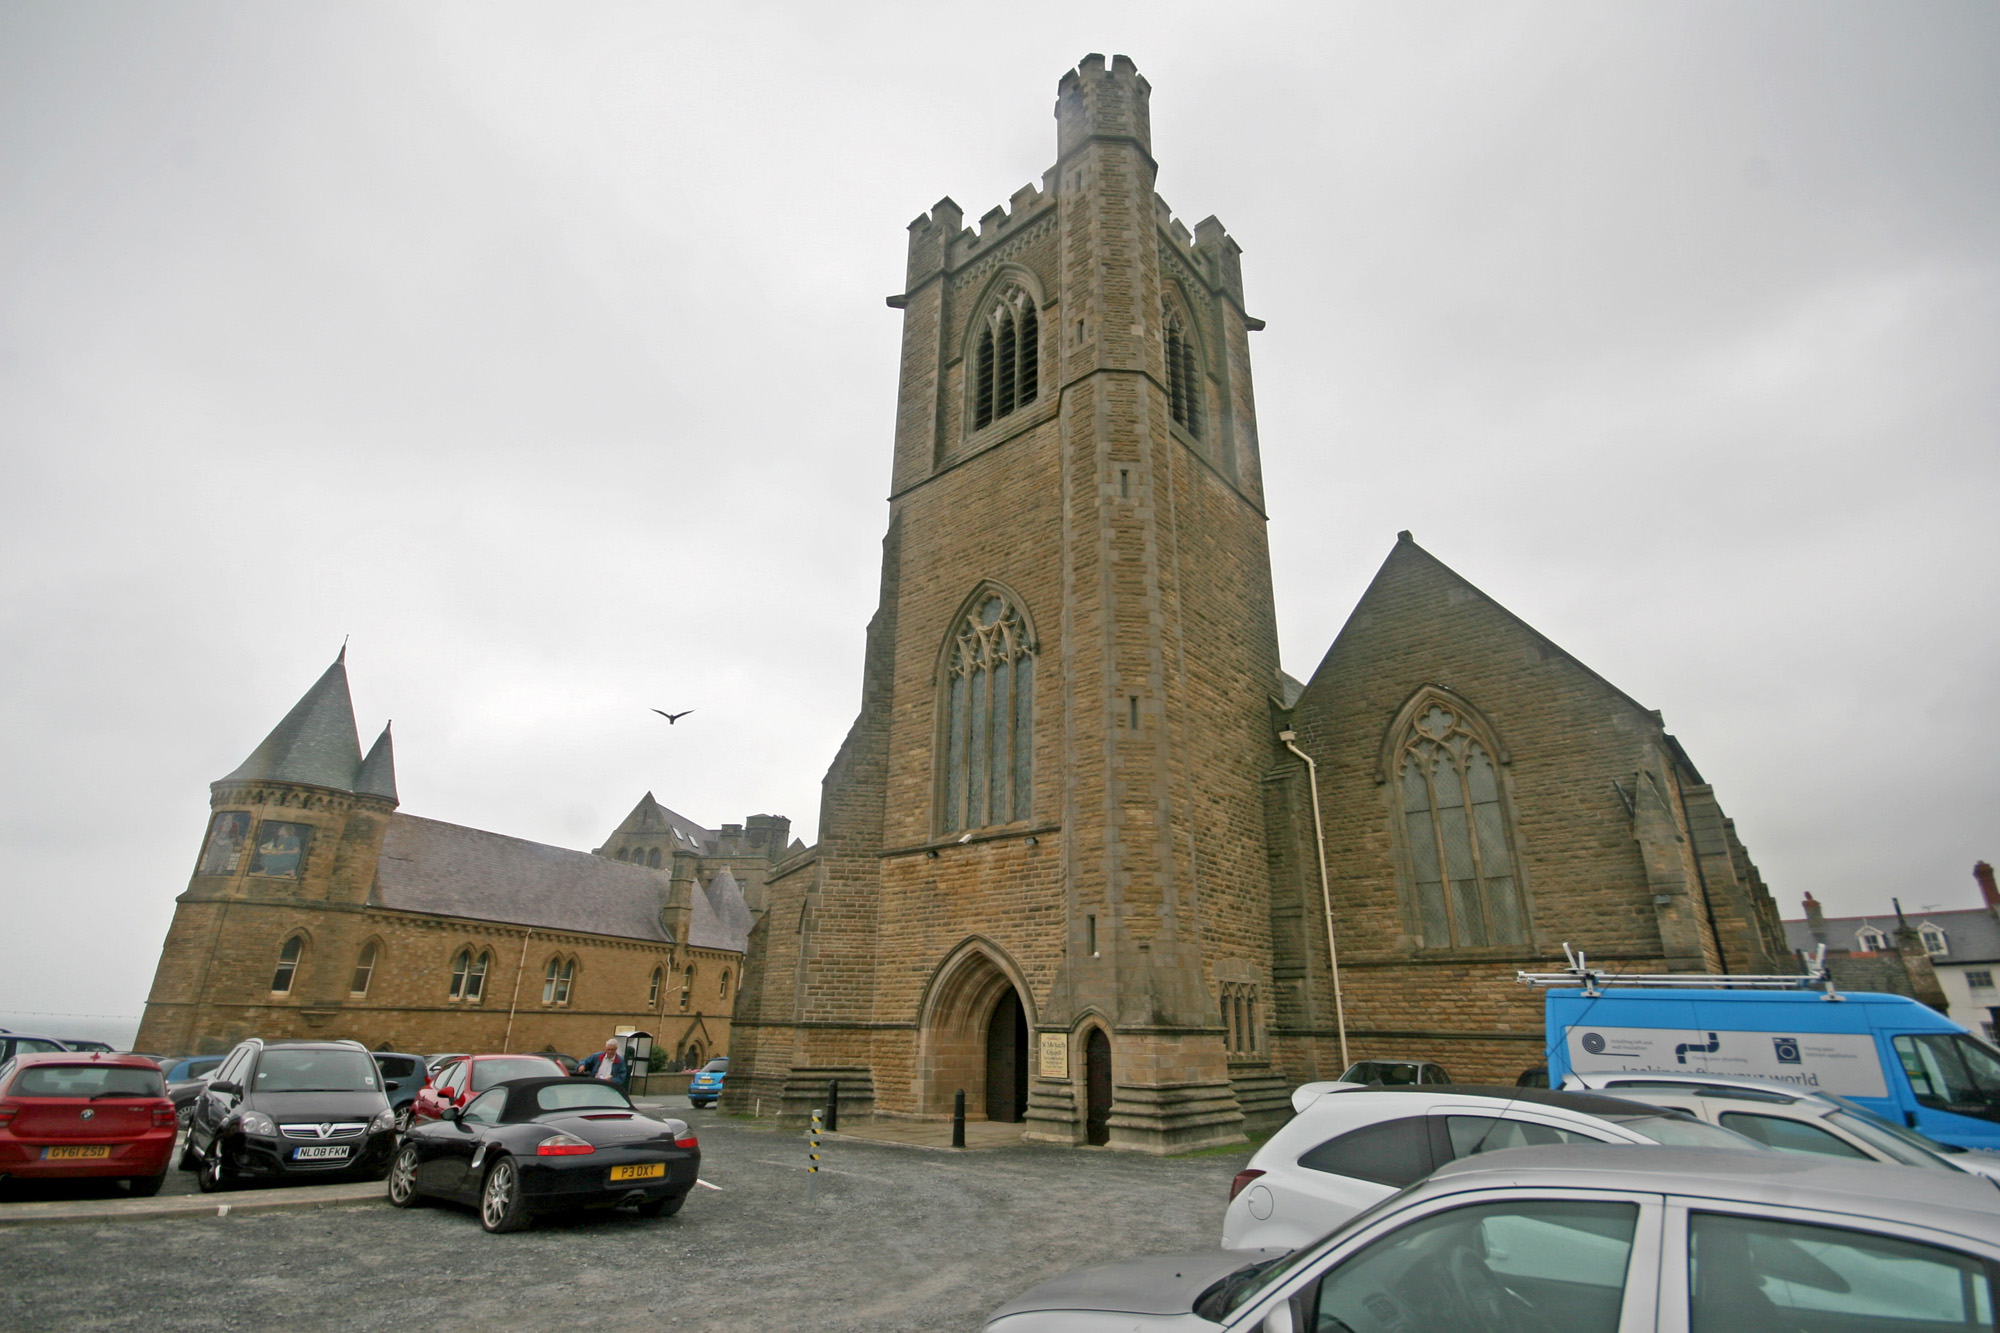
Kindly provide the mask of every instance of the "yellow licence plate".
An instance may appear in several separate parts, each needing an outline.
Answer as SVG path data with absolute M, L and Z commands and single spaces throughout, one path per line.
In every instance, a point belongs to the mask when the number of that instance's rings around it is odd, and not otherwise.
M 617 1166 L 610 1169 L 610 1180 L 614 1182 L 656 1178 L 664 1175 L 665 1163 L 650 1164 Z
M 49 1146 L 44 1149 L 44 1159 L 87 1159 L 108 1158 L 111 1154 L 111 1147 L 107 1145 L 79 1146 Z

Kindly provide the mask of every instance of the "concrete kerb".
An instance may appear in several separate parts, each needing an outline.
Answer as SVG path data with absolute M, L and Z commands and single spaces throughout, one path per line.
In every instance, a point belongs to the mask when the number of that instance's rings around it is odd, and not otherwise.
M 202 1195 L 144 1199 L 53 1200 L 0 1203 L 0 1226 L 134 1220 L 138 1219 L 220 1217 L 242 1212 L 302 1209 L 386 1201 L 385 1188 L 381 1182 L 366 1181 L 343 1184 L 244 1191 L 218 1195 Z

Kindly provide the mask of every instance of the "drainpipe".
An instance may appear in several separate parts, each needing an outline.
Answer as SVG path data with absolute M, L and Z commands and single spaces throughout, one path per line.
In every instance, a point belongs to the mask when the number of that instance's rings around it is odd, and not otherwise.
M 507 1028 L 502 1047 L 503 1053 L 510 1050 L 511 1033 L 514 1023 L 519 991 L 525 964 L 525 958 L 529 943 L 534 932 L 531 927 L 524 937 L 520 959 L 517 965 L 517 974 L 510 1005 Z
M 1330 967 L 1343 1071 L 1351 1064 L 1348 1047 L 1328 875 L 1324 850 L 1324 840 L 1315 761 L 1295 744 L 1296 732 L 1288 728 L 1279 733 L 1278 738 L 1287 749 L 1305 763 L 1308 769 L 1315 835 L 1315 843 L 1329 949 Z

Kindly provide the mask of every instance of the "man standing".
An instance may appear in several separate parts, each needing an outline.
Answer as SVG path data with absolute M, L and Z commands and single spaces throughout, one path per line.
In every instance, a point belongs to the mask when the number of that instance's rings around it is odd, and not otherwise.
M 602 1079 L 624 1089 L 627 1084 L 627 1068 L 620 1052 L 620 1044 L 615 1036 L 606 1040 L 603 1050 L 581 1061 L 580 1072 L 587 1076 Z

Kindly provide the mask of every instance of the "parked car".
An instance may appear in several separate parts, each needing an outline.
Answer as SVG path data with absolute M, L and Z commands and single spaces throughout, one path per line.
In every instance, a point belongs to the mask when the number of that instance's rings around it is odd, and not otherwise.
M 41 1052 L 64 1052 L 70 1048 L 60 1039 L 45 1036 L 13 1033 L 0 1029 L 0 1064 L 20 1055 Z
M 1119 1330 L 1146 1333 L 1222 1328 L 1234 1333 L 1324 1330 L 1352 1333 L 1600 1333 L 1660 1329 L 1879 1333 L 1991 1327 L 2000 1261 L 2000 1218 L 1989 1187 L 1968 1177 L 1799 1155 L 1653 1147 L 1607 1152 L 1575 1146 L 1523 1148 L 1450 1163 L 1394 1200 L 1288 1255 L 1217 1250 L 1115 1263 L 1054 1278 L 997 1309 L 984 1326 L 989 1333 Z
M 581 1062 L 576 1058 L 556 1051 L 552 1049 L 546 1049 L 534 1053 L 555 1062 L 564 1069 L 566 1073 L 574 1076 L 578 1074 Z
M 1355 1061 L 1341 1076 L 1339 1082 L 1376 1086 L 1431 1085 L 1451 1084 L 1453 1080 L 1443 1067 L 1433 1062 L 1417 1060 L 1371 1060 Z
M 164 1078 L 170 1089 L 174 1084 L 188 1082 L 215 1069 L 227 1056 L 223 1054 L 215 1054 L 174 1057 L 167 1058 L 160 1066 Z
M 466 1052 L 430 1054 L 424 1057 L 426 1067 L 433 1079 L 441 1067 L 446 1063 L 465 1058 Z
M 1923 1168 L 1967 1171 L 2000 1180 L 2000 1153 L 1948 1147 L 1883 1119 L 1846 1099 L 1749 1078 L 1693 1074 L 1570 1074 L 1565 1087 L 1594 1090 L 1679 1109 L 1782 1151 L 1813 1153 Z
M 176 1138 L 175 1118 L 158 1067 L 141 1057 L 102 1053 L 25 1052 L 0 1065 L 0 1179 L 122 1178 L 133 1195 L 151 1196 L 161 1188 Z
M 1296 1248 L 1452 1160 L 1511 1147 L 1561 1143 L 1641 1145 L 1659 1143 L 1759 1151 L 1762 1145 L 1684 1114 L 1600 1094 L 1479 1086 L 1367 1088 L 1351 1084 L 1307 1084 L 1293 1094 L 1297 1115 L 1259 1148 L 1232 1184 L 1220 1243 L 1229 1248 Z
M 395 1144 L 395 1120 L 374 1061 L 361 1043 L 350 1041 L 265 1041 L 254 1037 L 235 1046 L 196 1100 L 180 1165 L 199 1172 L 199 1188 L 206 1193 L 228 1188 L 243 1176 L 309 1179 L 335 1174 L 382 1176 Z
M 719 1056 L 710 1060 L 691 1079 L 688 1094 L 691 1105 L 698 1107 L 713 1107 L 723 1091 L 729 1064 L 729 1057 Z
M 396 1113 L 396 1129 L 406 1132 L 412 1120 L 412 1106 L 429 1079 L 423 1056 L 404 1053 L 377 1051 L 372 1054 L 383 1080 L 383 1089 Z
M 421 1089 L 411 1106 L 408 1120 L 411 1125 L 438 1121 L 447 1107 L 464 1108 L 476 1096 L 501 1083 L 516 1079 L 567 1076 L 561 1065 L 545 1056 L 525 1054 L 473 1054 L 454 1060 L 434 1071 L 431 1084 Z
M 105 1042 L 87 1039 L 79 1039 L 71 1038 L 63 1040 L 65 1046 L 71 1051 L 105 1053 L 117 1053 L 116 1048 Z
M 683 1120 L 657 1120 L 639 1113 L 622 1091 L 608 1082 L 564 1076 L 516 1079 L 478 1094 L 466 1107 L 446 1106 L 441 1119 L 415 1125 L 397 1149 L 387 1183 L 390 1203 L 407 1209 L 431 1197 L 477 1205 L 484 1230 L 504 1233 L 526 1228 L 537 1213 L 635 1205 L 643 1217 L 671 1216 L 678 1212 L 699 1174 L 699 1143 Z

